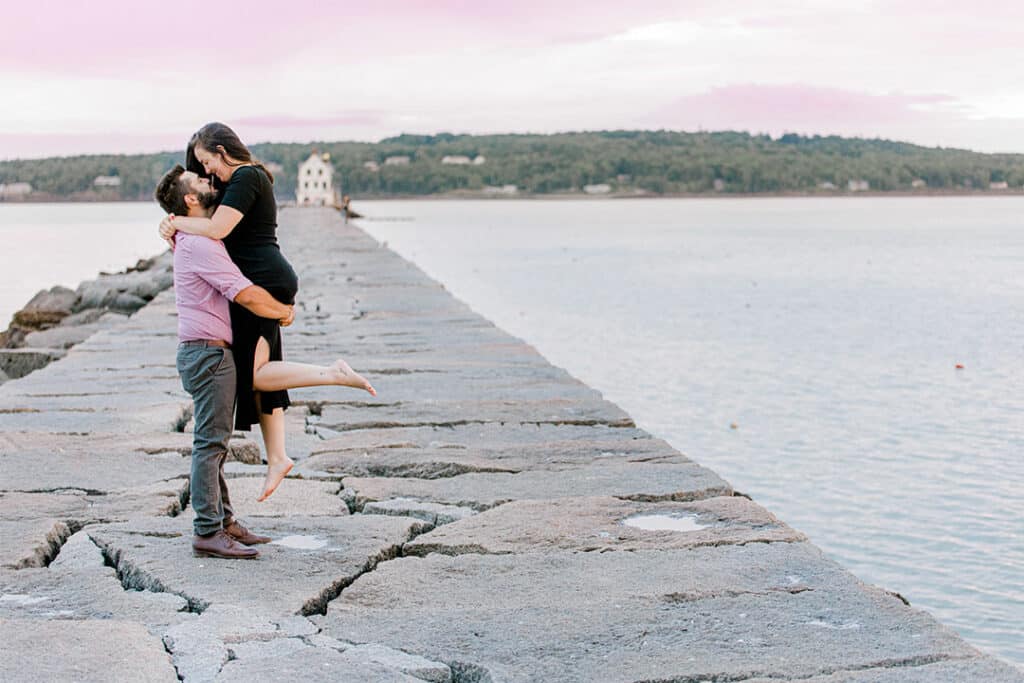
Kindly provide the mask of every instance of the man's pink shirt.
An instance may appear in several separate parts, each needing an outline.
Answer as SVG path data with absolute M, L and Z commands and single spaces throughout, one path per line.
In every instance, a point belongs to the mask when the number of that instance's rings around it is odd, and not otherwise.
M 232 343 L 232 336 L 229 308 L 229 301 L 234 300 L 240 291 L 252 285 L 230 258 L 223 244 L 220 240 L 178 232 L 175 236 L 174 265 L 174 281 L 178 318 L 178 335 L 180 341 L 199 340 L 221 340 Z

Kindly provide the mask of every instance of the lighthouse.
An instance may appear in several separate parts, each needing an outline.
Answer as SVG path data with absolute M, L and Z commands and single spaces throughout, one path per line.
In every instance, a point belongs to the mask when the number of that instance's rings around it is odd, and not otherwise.
M 333 205 L 335 196 L 333 178 L 334 169 L 330 162 L 330 155 L 326 153 L 321 154 L 314 150 L 308 158 L 299 165 L 296 193 L 296 202 L 298 206 L 318 206 Z

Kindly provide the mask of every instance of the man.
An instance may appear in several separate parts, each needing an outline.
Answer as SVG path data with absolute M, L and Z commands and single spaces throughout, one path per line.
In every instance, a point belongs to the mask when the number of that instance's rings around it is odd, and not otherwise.
M 276 301 L 267 291 L 248 280 L 231 260 L 221 241 L 179 232 L 174 241 L 174 281 L 178 314 L 179 345 L 177 355 L 177 367 L 184 389 L 193 397 L 195 422 L 190 485 L 192 506 L 195 510 L 193 549 L 195 555 L 234 559 L 256 558 L 260 553 L 249 545 L 269 542 L 270 538 L 253 534 L 234 519 L 223 469 L 233 428 L 233 414 L 236 391 L 236 369 L 230 348 L 232 337 L 229 310 L 230 299 L 261 317 L 279 319 L 284 327 L 292 323 L 294 315 L 293 307 Z M 156 200 L 170 214 L 209 217 L 217 198 L 208 180 L 177 165 L 162 178 L 155 192 Z

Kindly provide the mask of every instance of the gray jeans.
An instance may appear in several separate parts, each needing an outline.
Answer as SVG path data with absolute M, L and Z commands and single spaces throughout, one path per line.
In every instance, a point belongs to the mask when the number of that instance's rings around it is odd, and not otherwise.
M 213 346 L 185 344 L 178 346 L 177 368 L 184 389 L 192 396 L 194 403 L 194 433 L 190 487 L 191 504 L 195 512 L 194 531 L 199 535 L 211 534 L 232 522 L 233 515 L 223 469 L 227 454 L 229 440 L 233 430 L 233 416 L 236 388 L 236 368 L 231 350 Z

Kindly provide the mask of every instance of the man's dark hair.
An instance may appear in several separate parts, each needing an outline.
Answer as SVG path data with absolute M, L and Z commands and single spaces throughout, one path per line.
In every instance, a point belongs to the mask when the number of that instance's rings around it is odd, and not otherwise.
M 185 195 L 193 192 L 182 177 L 186 169 L 179 164 L 177 164 L 161 178 L 154 193 L 156 199 L 166 213 L 182 216 L 188 215 L 188 208 L 184 199 Z

